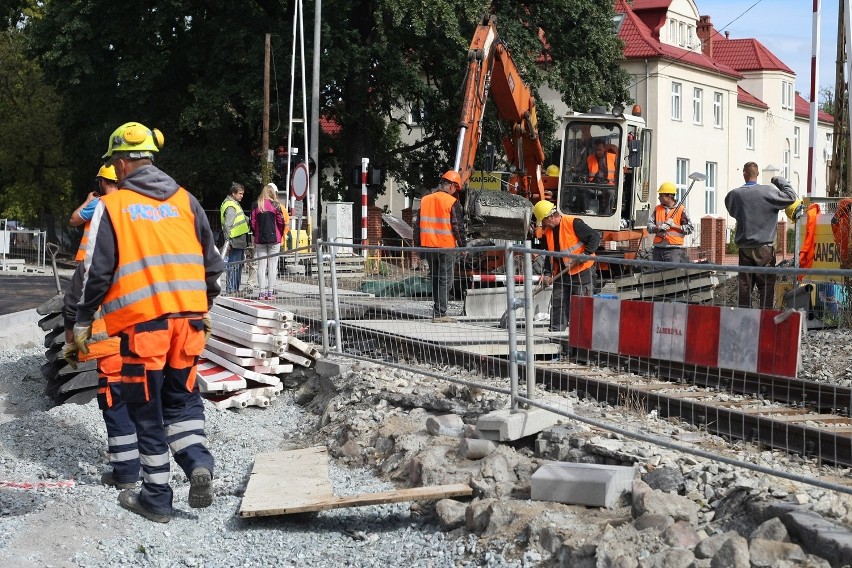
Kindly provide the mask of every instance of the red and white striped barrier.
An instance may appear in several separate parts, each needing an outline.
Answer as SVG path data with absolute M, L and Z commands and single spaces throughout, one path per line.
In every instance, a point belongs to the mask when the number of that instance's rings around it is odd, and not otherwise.
M 673 361 L 702 366 L 781 376 L 795 377 L 799 368 L 802 324 L 802 312 L 792 312 L 776 324 L 775 318 L 782 312 L 771 310 L 636 301 L 588 297 L 574 297 L 571 302 L 569 345 L 581 349 Z

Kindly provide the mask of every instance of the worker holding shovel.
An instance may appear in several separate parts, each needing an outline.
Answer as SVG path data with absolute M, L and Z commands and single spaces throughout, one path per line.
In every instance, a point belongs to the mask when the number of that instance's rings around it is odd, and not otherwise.
M 551 262 L 545 264 L 545 272 L 556 276 L 545 276 L 545 285 L 553 283 L 549 330 L 562 332 L 568 328 L 571 297 L 575 295 L 592 296 L 593 286 L 594 260 L 584 261 L 569 257 L 550 257 Z M 578 254 L 592 254 L 600 245 L 601 235 L 579 218 L 560 214 L 552 202 L 541 200 L 534 206 L 533 213 L 543 230 L 547 249 L 551 251 Z
M 658 196 L 660 204 L 656 206 L 653 218 L 649 220 L 647 227 L 649 233 L 654 234 L 652 255 L 653 261 L 688 263 L 689 259 L 684 246 L 684 236 L 693 233 L 694 227 L 682 203 L 675 203 L 676 187 L 672 182 L 665 182 L 658 188 Z

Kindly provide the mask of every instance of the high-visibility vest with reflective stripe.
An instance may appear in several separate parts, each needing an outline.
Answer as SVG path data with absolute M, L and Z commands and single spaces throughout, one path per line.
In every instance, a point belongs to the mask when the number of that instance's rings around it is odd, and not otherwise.
M 207 311 L 207 289 L 202 248 L 195 231 L 195 217 L 192 211 L 188 192 L 181 187 L 173 196 L 162 202 L 129 190 L 120 190 L 102 198 L 115 232 L 118 256 L 118 262 L 111 286 L 107 292 L 101 306 L 109 335 L 117 335 L 119 331 L 139 323 L 149 321 L 167 314 L 184 313 L 202 313 Z
M 559 237 L 560 251 L 555 251 L 555 241 L 553 233 L 553 229 L 547 228 L 545 233 L 548 249 L 555 252 L 565 252 L 575 254 L 583 254 L 585 243 L 579 240 L 573 229 L 574 216 L 563 215 L 559 227 Z M 589 268 L 594 265 L 594 261 L 590 260 L 583 262 L 579 262 L 568 270 L 568 274 L 573 275 L 577 274 Z M 553 258 L 553 277 L 563 269 L 566 258 Z
M 231 208 L 237 209 L 233 224 L 227 236 L 228 239 L 239 237 L 249 232 L 249 225 L 243 210 L 236 201 L 229 197 L 224 200 L 220 207 L 220 212 L 221 222 L 224 228 L 226 209 Z
M 616 155 L 610 152 L 605 152 L 606 163 L 607 167 L 607 172 L 606 172 L 608 183 L 614 184 L 616 171 Z M 599 171 L 599 163 L 595 154 L 587 157 L 587 164 L 589 172 L 589 180 L 592 181 L 594 177 Z
M 438 190 L 422 198 L 419 215 L 420 237 L 420 246 L 434 248 L 452 248 L 456 246 L 456 241 L 452 231 L 451 216 L 451 211 L 457 200 L 447 192 Z
M 655 222 L 658 227 L 664 223 L 682 225 L 683 206 L 678 206 L 676 210 L 668 218 L 666 208 L 662 205 L 657 205 L 655 209 Z M 676 231 L 670 230 L 661 235 L 658 232 L 653 239 L 654 244 L 659 244 L 667 241 L 671 246 L 683 246 L 684 242 L 684 235 Z
M 112 355 L 119 354 L 120 350 L 120 339 L 117 337 L 109 337 L 106 330 L 106 325 L 103 318 L 99 317 L 92 323 L 92 338 L 87 344 L 89 350 L 88 354 L 79 353 L 78 357 L 81 362 L 90 360 L 99 359 Z
M 75 260 L 80 262 L 85 259 L 86 245 L 87 247 L 90 225 L 90 221 L 85 222 L 83 234 L 80 243 L 78 250 L 75 256 Z

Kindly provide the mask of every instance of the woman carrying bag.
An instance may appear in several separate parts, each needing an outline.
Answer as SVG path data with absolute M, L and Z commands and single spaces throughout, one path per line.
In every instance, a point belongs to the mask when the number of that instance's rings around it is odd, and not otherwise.
M 280 252 L 285 223 L 282 203 L 278 202 L 277 187 L 274 183 L 269 183 L 263 188 L 251 213 L 251 226 L 254 234 L 255 248 L 255 256 L 260 259 L 258 263 L 258 287 L 259 293 L 258 300 L 275 300 L 275 284 L 277 279 L 278 265 L 278 258 L 263 258 Z

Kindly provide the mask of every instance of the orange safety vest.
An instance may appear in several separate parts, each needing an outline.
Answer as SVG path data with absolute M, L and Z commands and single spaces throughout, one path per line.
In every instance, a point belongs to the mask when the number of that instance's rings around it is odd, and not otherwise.
M 614 186 L 616 170 L 616 155 L 608 151 L 605 152 L 607 172 L 606 172 L 608 183 Z M 594 177 L 599 171 L 599 165 L 597 157 L 594 155 L 587 156 L 587 165 L 589 173 L 589 181 L 593 181 Z
M 555 252 L 566 252 L 576 254 L 580 254 L 585 245 L 582 241 L 579 240 L 573 229 L 574 216 L 563 215 L 559 227 L 559 240 L 561 251 L 555 251 L 555 244 L 554 240 L 553 229 L 547 228 L 545 233 L 548 249 Z M 593 266 L 595 261 L 589 260 L 590 261 L 580 262 L 576 264 L 567 271 L 571 275 L 575 275 Z M 553 277 L 562 270 L 561 262 L 568 259 L 553 258 Z
M 684 210 L 682 205 L 677 207 L 669 217 L 667 214 L 666 208 L 662 205 L 657 205 L 655 209 L 655 222 L 657 226 L 667 222 L 671 224 L 682 225 L 682 219 Z M 684 246 L 684 234 L 670 230 L 663 234 L 657 233 L 653 240 L 654 244 L 658 244 L 666 242 L 673 246 Z
M 815 257 L 815 237 L 817 218 L 821 211 L 820 206 L 815 203 L 808 206 L 807 213 L 805 235 L 799 253 L 799 264 L 800 268 L 812 268 Z M 797 279 L 801 280 L 804 275 L 800 275 Z
M 121 331 L 136 324 L 156 319 L 166 314 L 187 313 L 204 313 L 208 309 L 203 252 L 195 230 L 195 217 L 191 209 L 189 192 L 180 187 L 173 196 L 163 202 L 129 190 L 121 190 L 101 198 L 113 224 L 117 245 L 118 263 L 111 285 L 101 305 L 108 335 L 116 335 Z
M 420 238 L 421 246 L 433 248 L 452 248 L 456 246 L 456 241 L 452 231 L 451 216 L 451 211 L 457 200 L 447 192 L 439 190 L 422 197 L 419 216 Z
M 86 246 L 88 242 L 89 231 L 90 227 L 90 221 L 85 222 L 83 234 L 80 243 L 78 250 L 75 256 L 75 260 L 82 262 L 85 258 Z

